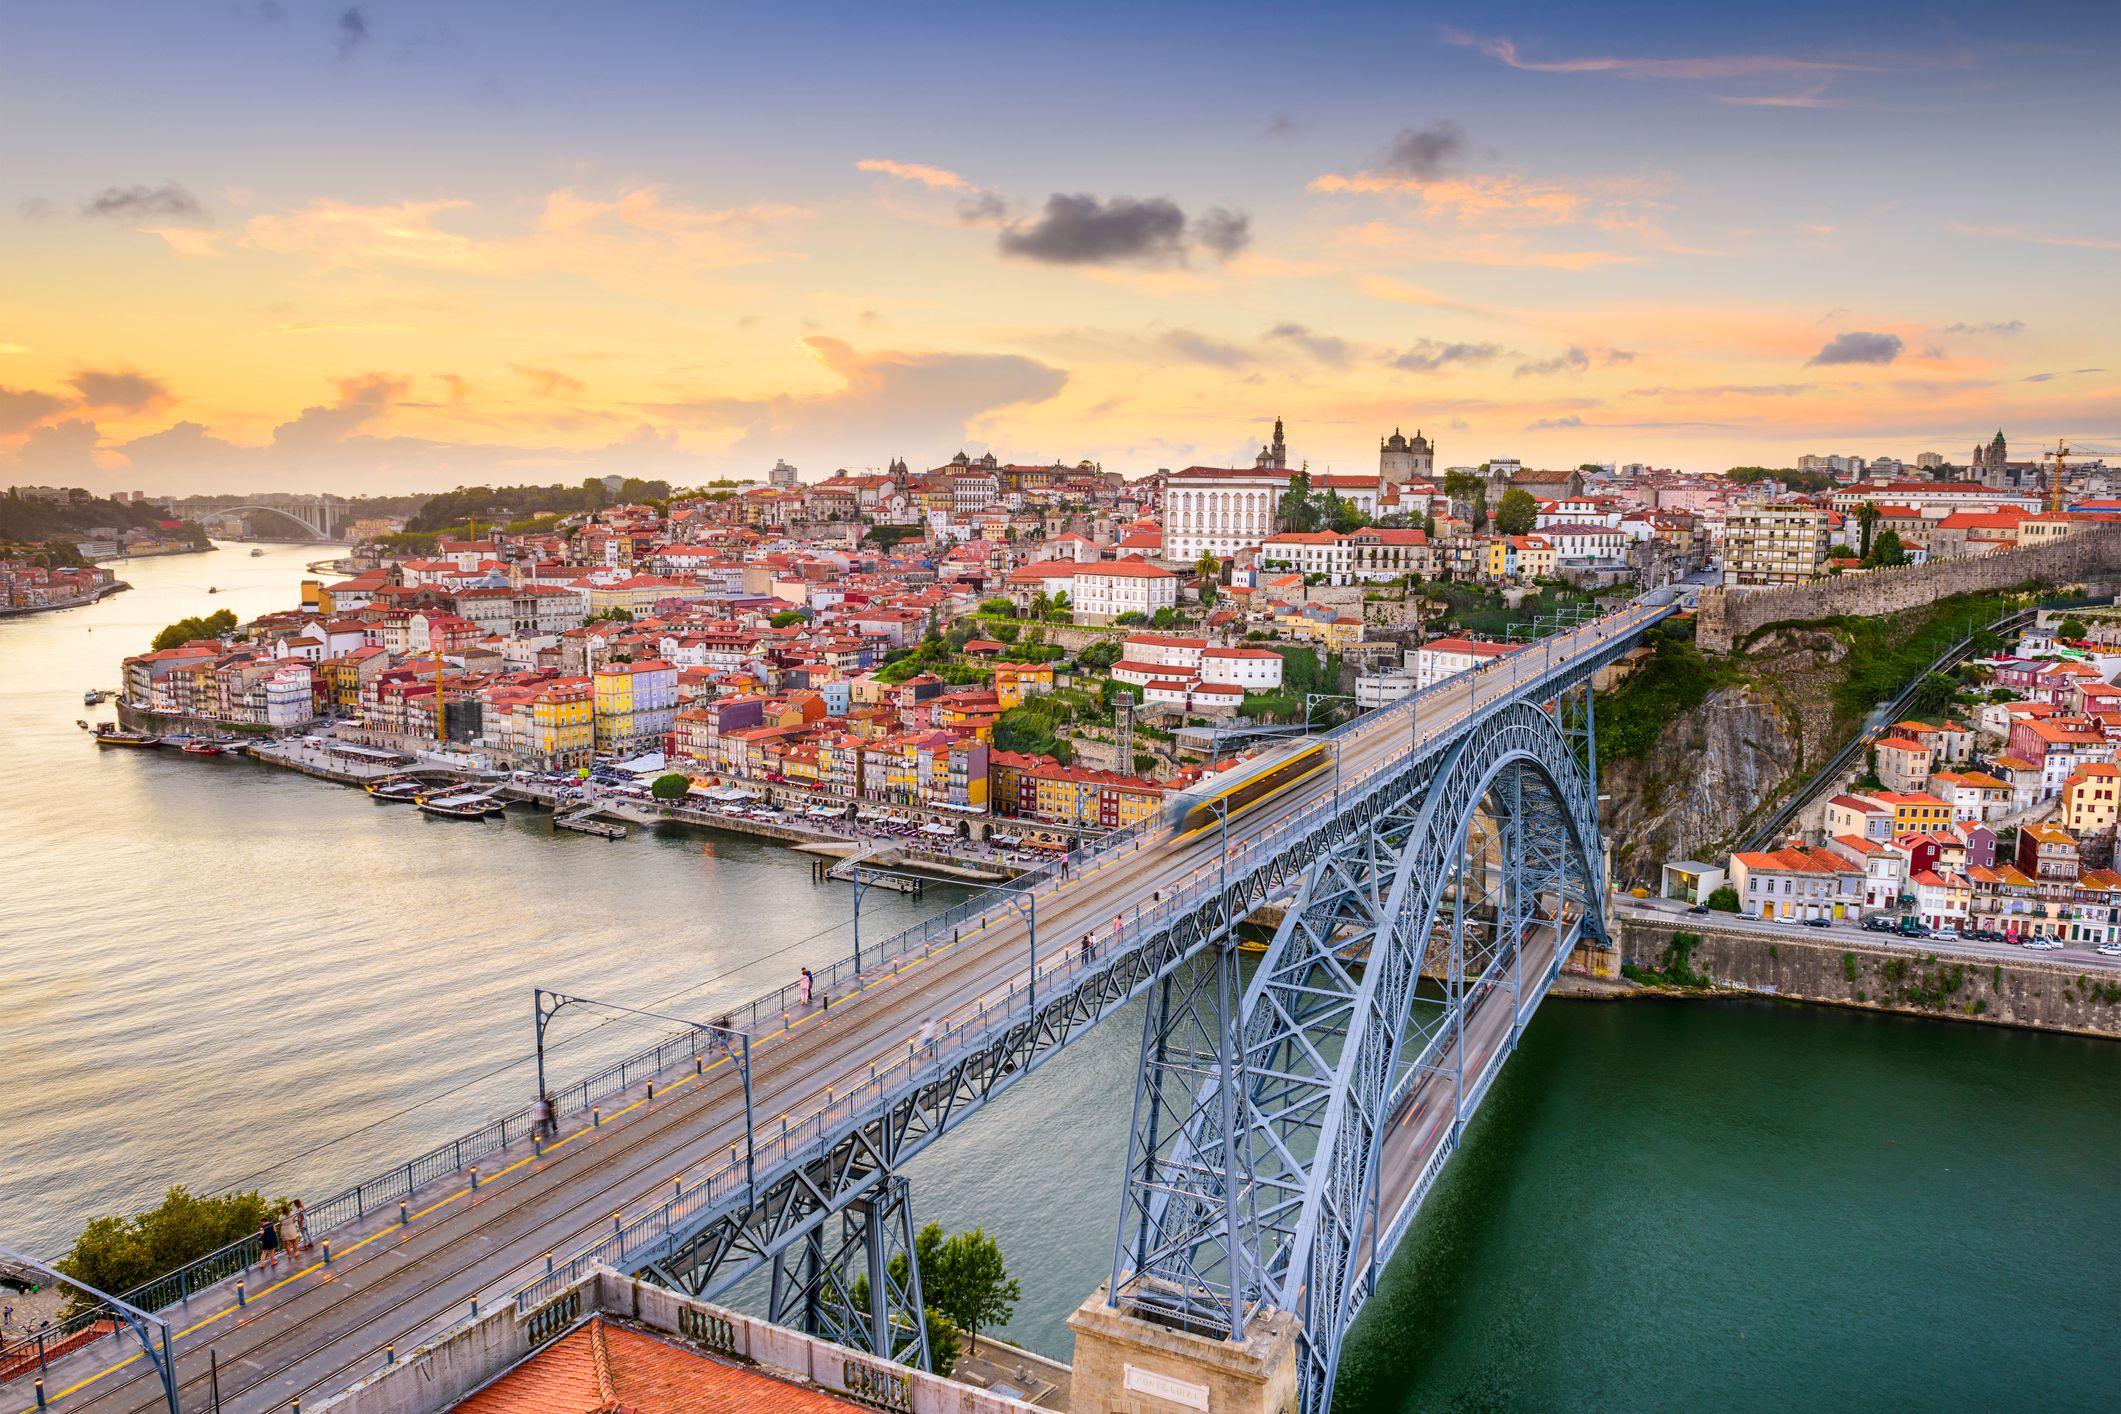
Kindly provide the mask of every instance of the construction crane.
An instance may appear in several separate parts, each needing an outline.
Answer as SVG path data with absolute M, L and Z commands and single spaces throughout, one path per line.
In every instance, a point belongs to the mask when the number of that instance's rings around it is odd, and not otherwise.
M 2071 453 L 2065 442 L 2059 438 L 2056 448 L 2042 455 L 2052 459 L 2049 481 L 2049 514 L 2060 514 L 2062 507 L 2062 480 L 2065 460 Z

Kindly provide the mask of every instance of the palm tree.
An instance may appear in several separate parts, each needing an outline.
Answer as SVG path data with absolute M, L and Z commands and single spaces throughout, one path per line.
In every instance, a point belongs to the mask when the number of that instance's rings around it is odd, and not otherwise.
M 1856 510 L 1856 517 L 1859 523 L 1861 534 L 1859 555 L 1867 559 L 1871 550 L 1875 528 L 1882 515 L 1876 504 L 1864 501 Z
M 1197 575 L 1201 578 L 1219 580 L 1222 568 L 1220 559 L 1212 552 L 1204 551 L 1196 562 L 1195 569 Z

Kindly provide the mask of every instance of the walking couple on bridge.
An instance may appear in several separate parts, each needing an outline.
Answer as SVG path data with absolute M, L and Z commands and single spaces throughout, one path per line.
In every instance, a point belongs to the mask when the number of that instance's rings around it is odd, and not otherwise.
M 309 1242 L 308 1216 L 302 1200 L 297 1198 L 291 1206 L 283 1205 L 275 1212 L 269 1212 L 261 1220 L 259 1230 L 261 1246 L 261 1266 L 268 1270 L 276 1270 L 283 1249 L 291 1264 Z

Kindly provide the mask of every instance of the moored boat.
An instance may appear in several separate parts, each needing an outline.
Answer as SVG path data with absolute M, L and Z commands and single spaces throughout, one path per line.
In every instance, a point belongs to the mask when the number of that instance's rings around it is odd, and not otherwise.
M 366 789 L 373 798 L 388 803 L 413 803 L 418 801 L 428 788 L 418 781 L 400 780 L 371 785 Z
M 100 747 L 137 747 L 154 748 L 162 745 L 159 737 L 143 733 L 127 731 L 113 727 L 106 727 L 97 729 L 95 740 Z
M 225 748 L 218 743 L 204 740 L 194 740 L 183 744 L 182 751 L 187 754 L 218 757 L 225 754 Z
M 418 800 L 418 807 L 422 812 L 447 818 L 476 820 L 503 813 L 503 808 L 497 800 L 484 794 L 460 795 L 451 796 L 431 796 Z

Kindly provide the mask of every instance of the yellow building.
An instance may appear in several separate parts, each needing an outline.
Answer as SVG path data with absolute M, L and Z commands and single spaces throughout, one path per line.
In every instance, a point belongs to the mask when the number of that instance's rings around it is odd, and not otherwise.
M 594 706 L 591 680 L 584 678 L 569 678 L 552 681 L 539 689 L 532 703 L 530 748 L 534 758 L 549 768 L 564 769 L 588 765 L 594 752 Z
M 1038 693 L 1051 691 L 1054 684 L 1054 669 L 1051 663 L 1035 664 L 999 663 L 995 669 L 995 689 L 1001 710 L 1006 711 L 1021 706 L 1025 698 Z
M 2065 830 L 2078 839 L 2113 828 L 2121 817 L 2121 766 L 2107 763 L 2080 765 L 2064 784 L 2061 797 L 2061 821 Z
M 1880 792 L 1871 797 L 1893 809 L 1893 836 L 1911 832 L 1926 833 L 1944 830 L 1952 821 L 1952 807 L 1940 798 L 1923 792 Z

